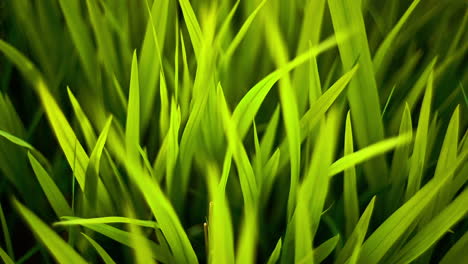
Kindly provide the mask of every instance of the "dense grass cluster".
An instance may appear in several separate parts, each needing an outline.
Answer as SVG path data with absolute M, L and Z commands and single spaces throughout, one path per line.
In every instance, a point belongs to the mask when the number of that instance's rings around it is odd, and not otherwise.
M 0 2 L 0 231 L 0 259 L 7 263 L 216 263 L 333 263 L 338 264 L 417 263 L 468 263 L 468 175 L 467 92 L 468 6 L 466 0 L 237 0 L 196 1 L 182 0 L 9 0 Z

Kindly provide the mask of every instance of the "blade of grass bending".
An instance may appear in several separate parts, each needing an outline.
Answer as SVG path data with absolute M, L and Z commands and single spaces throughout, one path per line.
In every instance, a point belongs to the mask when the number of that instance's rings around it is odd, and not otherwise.
M 208 166 L 208 172 L 207 179 L 210 192 L 210 197 L 212 201 L 210 204 L 210 210 L 208 222 L 209 227 L 208 238 L 208 263 L 234 263 L 235 260 L 234 255 L 234 242 L 231 217 L 226 197 L 224 190 L 218 188 L 219 184 L 218 183 L 219 173 L 214 165 L 210 164 Z
M 33 213 L 16 200 L 13 201 L 16 208 L 23 218 L 28 225 L 34 233 L 42 242 L 47 248 L 57 261 L 59 263 L 67 263 L 86 264 L 87 262 L 72 248 L 64 241 L 51 229 L 44 223 Z
M 2 137 L 15 144 L 26 149 L 34 155 L 40 162 L 46 166 L 46 167 L 51 168 L 51 166 L 48 160 L 35 148 L 27 142 L 3 130 L 0 130 L 0 137 Z
M 150 246 L 147 242 L 149 241 L 143 234 L 139 226 L 137 225 L 130 225 L 129 228 L 130 234 L 132 234 L 130 243 L 132 243 L 134 250 L 135 259 L 135 263 L 140 264 L 153 264 L 155 263 L 152 257 L 155 254 L 151 250 Z M 131 209 L 127 208 L 127 214 L 134 219 L 134 215 Z
M 335 260 L 334 264 L 345 264 L 348 260 L 352 263 L 357 263 L 357 259 L 359 256 L 360 250 L 366 236 L 373 211 L 375 203 L 376 198 L 373 197 L 358 222 L 355 226 L 353 231 L 346 241 L 345 245 L 340 251 Z
M 72 211 L 65 198 L 58 187 L 50 176 L 47 172 L 35 158 L 28 151 L 28 158 L 40 185 L 45 194 L 57 217 L 73 215 Z
M 278 262 L 281 252 L 282 246 L 282 242 L 281 238 L 280 238 L 277 243 L 274 249 L 267 262 L 267 264 L 276 264 Z
M 130 86 L 128 104 L 128 108 L 126 124 L 125 133 L 125 138 L 127 154 L 127 158 L 136 160 L 138 156 L 138 147 L 140 143 L 140 91 L 138 69 L 138 64 L 136 52 L 135 50 L 133 53 L 131 73 L 130 82 Z
M 440 264 L 449 264 L 458 263 L 456 262 L 464 263 L 468 262 L 468 254 L 466 254 L 466 248 L 468 248 L 468 232 L 466 232 L 448 251 L 445 255 L 440 262 Z
M 356 178 L 356 174 L 355 167 L 353 166 L 348 169 L 344 171 L 343 195 L 344 199 L 344 207 L 346 232 L 346 236 L 349 237 L 352 231 L 355 227 L 358 222 L 359 218 L 359 206 L 357 189 Z M 345 137 L 344 156 L 348 155 L 354 152 L 352 127 L 351 126 L 350 112 L 348 112 L 346 119 Z
M 237 105 L 233 112 L 233 118 L 236 122 L 238 127 L 239 134 L 243 139 L 247 133 L 258 110 L 271 89 L 274 85 L 277 82 L 286 74 L 300 65 L 307 62 L 312 56 L 315 56 L 335 46 L 337 41 L 343 41 L 348 36 L 344 35 L 337 35 L 336 38 L 330 38 L 315 46 L 311 47 L 311 49 L 303 53 L 284 65 L 283 65 L 276 70 L 265 77 L 249 90 Z
M 339 96 L 344 90 L 354 75 L 358 68 L 357 64 L 353 69 L 346 73 L 329 88 L 311 107 L 301 119 L 301 143 L 305 140 L 306 136 L 309 135 L 314 128 L 324 115 L 329 109 Z M 281 171 L 286 165 L 288 161 L 289 156 L 284 154 L 280 160 L 279 170 Z M 287 142 L 283 141 L 280 146 L 281 153 L 287 152 Z
M 270 157 L 276 137 L 279 120 L 280 108 L 279 104 L 275 110 L 269 121 L 262 138 L 260 141 L 260 152 L 264 163 L 266 162 L 267 157 Z
M 133 234 L 129 232 L 122 230 L 106 224 L 83 224 L 79 224 L 86 228 L 94 231 L 109 238 L 129 247 L 133 249 L 132 238 Z M 170 251 L 165 250 L 161 245 L 157 244 L 152 241 L 148 240 L 147 242 L 153 253 L 153 258 L 161 262 L 166 263 L 174 263 Z M 67 221 L 71 221 L 77 219 L 76 217 L 61 217 Z M 146 239 L 145 237 L 140 239 Z
M 345 72 L 352 68 L 357 61 L 360 67 L 350 84 L 348 91 L 348 99 L 352 113 L 354 128 L 357 142 L 360 147 L 364 147 L 384 139 L 384 132 L 382 120 L 380 119 L 381 107 L 380 109 L 379 95 L 370 53 L 363 16 L 360 5 L 350 0 L 328 0 L 328 4 L 335 32 L 339 32 L 345 30 L 349 30 L 355 33 L 349 41 L 339 43 L 338 47 Z M 385 161 L 382 157 L 377 157 L 375 161 L 364 164 L 365 174 L 372 189 L 375 189 L 386 182 L 386 177 L 387 165 Z
M 241 0 L 237 0 L 224 20 L 223 24 L 221 25 L 219 30 L 216 36 L 215 43 L 218 43 L 216 44 L 220 45 L 225 41 L 226 33 L 227 35 L 229 28 L 230 30 L 231 23 L 236 11 L 237 11 L 240 1 Z
M 201 54 L 201 49 L 203 38 L 202 31 L 198 22 L 195 14 L 189 1 L 187 0 L 179 0 L 179 4 L 182 11 L 183 15 L 189 34 L 197 62 L 200 58 Z
M 86 233 L 81 233 L 89 242 L 95 249 L 100 256 L 104 262 L 106 264 L 114 264 L 116 263 L 104 249 L 101 245 L 100 245 L 94 240 L 90 237 L 85 234 Z
M 173 190 L 172 186 L 174 177 L 174 171 L 178 160 L 179 152 L 179 131 L 181 119 L 180 107 L 176 106 L 176 103 L 173 97 L 171 108 L 169 129 L 167 135 L 168 145 L 168 149 L 166 159 L 166 172 L 167 190 Z M 168 196 L 171 196 L 170 192 Z
M 426 157 L 427 148 L 431 106 L 433 85 L 433 72 L 429 76 L 429 77 L 426 91 L 421 108 L 419 117 L 418 126 L 415 137 L 415 141 L 410 163 L 410 169 L 408 177 L 408 183 L 407 188 L 405 194 L 405 199 L 407 200 L 419 190 L 421 184 L 424 168 Z
M 236 125 L 233 117 L 231 117 L 222 89 L 218 85 L 217 93 L 220 111 L 226 136 L 229 143 L 229 148 L 232 153 L 239 172 L 239 177 L 246 210 L 244 211 L 255 209 L 258 198 L 258 187 L 252 166 L 250 163 L 249 158 L 243 144 L 240 136 L 237 132 Z
M 299 111 L 297 102 L 296 93 L 293 89 L 290 77 L 288 73 L 286 73 L 279 82 L 279 94 L 283 119 L 286 132 L 286 139 L 288 143 L 288 148 L 290 159 L 290 187 L 288 200 L 287 215 L 288 219 L 291 218 L 296 202 L 296 194 L 298 187 L 300 172 L 301 150 L 301 136 Z M 288 60 L 287 46 L 280 32 L 278 23 L 269 19 L 264 19 L 267 43 L 271 56 L 278 68 L 285 65 Z
M 373 158 L 379 155 L 381 155 L 399 146 L 405 145 L 410 143 L 412 139 L 411 134 L 407 133 L 399 136 L 387 139 L 381 141 L 359 150 L 343 157 L 334 162 L 329 168 L 328 174 L 330 178 L 331 177 L 349 168 Z
M 85 182 L 87 183 L 84 192 L 88 199 L 89 205 L 93 206 L 98 196 L 97 189 L 98 179 L 100 178 L 99 174 L 100 170 L 100 166 L 102 153 L 107 140 L 108 133 L 112 123 L 112 115 L 107 120 L 105 125 L 97 141 L 91 154 L 86 172 L 86 177 Z
M 304 257 L 299 261 L 295 263 L 301 264 L 310 263 L 320 263 L 323 261 L 332 253 L 336 246 L 340 238 L 338 234 L 323 243 L 317 248 L 312 251 L 311 251 Z
M 240 237 L 238 242 L 236 258 L 236 264 L 251 264 L 255 263 L 256 255 L 257 249 L 256 251 L 257 235 L 258 237 L 257 229 L 258 231 L 257 223 L 256 214 L 254 210 L 246 210 L 245 213 L 243 226 L 240 232 Z
M 123 223 L 137 225 L 143 227 L 147 227 L 155 229 L 158 228 L 158 224 L 153 221 L 142 220 L 125 217 L 114 216 L 112 217 L 104 217 L 92 218 L 62 217 L 63 221 L 57 222 L 52 225 L 57 226 L 61 226 L 82 225 L 84 226 L 89 225 L 111 224 L 118 223 Z
M 175 263 L 198 263 L 195 253 L 175 211 L 168 199 L 164 195 L 160 187 L 135 161 L 129 160 L 121 160 L 126 164 L 128 173 L 130 174 L 130 177 L 142 193 L 154 216 L 157 220 L 161 230 L 165 237 L 173 253 Z
M 393 156 L 390 174 L 390 183 L 391 185 L 386 208 L 387 208 L 387 212 L 391 213 L 399 207 L 400 203 L 403 199 L 405 185 L 409 171 L 409 159 L 411 148 L 411 143 L 406 145 L 402 145 L 396 148 Z M 403 135 L 407 133 L 412 137 L 412 133 L 413 125 L 412 127 L 411 113 L 407 103 L 402 117 L 399 131 L 399 135 Z
M 6 220 L 3 209 L 1 203 L 0 204 L 0 222 L 3 234 L 4 240 L 8 254 L 13 260 L 14 258 L 14 252 L 12 244 L 12 242 L 10 234 Z
M 449 177 L 446 177 L 442 179 L 432 179 L 384 222 L 364 243 L 358 263 L 369 264 L 373 264 L 378 263 L 398 240 L 414 223 L 423 212 L 426 207 L 432 202 L 434 197 L 438 194 L 439 190 L 446 184 Z M 465 151 L 458 156 L 456 163 L 447 170 L 447 175 L 453 174 L 465 162 L 468 157 L 468 151 Z
M 8 257 L 8 255 L 0 246 L 0 257 L 3 261 L 6 264 L 13 264 L 15 263 L 9 255 Z
M 87 78 L 93 85 L 96 81 L 96 69 L 98 64 L 95 57 L 95 50 L 93 46 L 92 35 L 89 28 L 81 14 L 81 5 L 80 1 L 76 0 L 58 0 L 60 6 L 64 15 L 65 20 L 73 41 L 78 51 L 79 57 L 85 71 Z
M 95 134 L 92 126 L 91 123 L 82 109 L 78 101 L 73 94 L 69 87 L 67 85 L 67 92 L 75 114 L 78 120 L 87 145 L 89 150 L 93 149 L 96 143 L 97 138 L 96 134 Z
M 374 56 L 373 61 L 374 70 L 376 74 L 376 78 L 379 83 L 382 79 L 384 73 L 390 60 L 391 56 L 388 54 L 393 54 L 392 49 L 392 45 L 396 39 L 398 34 L 405 24 L 410 16 L 413 12 L 421 0 L 414 0 L 397 23 L 392 29 L 386 36 L 384 40 L 379 46 Z
M 468 211 L 468 188 L 464 188 L 466 189 L 438 215 L 430 222 L 426 225 L 412 237 L 410 241 L 389 260 L 389 263 L 395 263 L 399 264 L 404 263 L 410 263 L 427 250 L 441 238 L 454 225 L 464 217 Z
M 247 33 L 249 28 L 259 12 L 268 0 L 262 0 L 255 9 L 248 17 L 237 33 L 233 40 L 230 43 L 225 53 L 224 60 L 225 61 L 229 61 L 232 56 L 244 37 Z

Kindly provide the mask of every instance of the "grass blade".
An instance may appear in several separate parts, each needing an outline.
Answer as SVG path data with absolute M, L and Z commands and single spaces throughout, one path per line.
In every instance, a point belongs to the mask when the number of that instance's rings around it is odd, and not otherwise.
M 67 263 L 86 264 L 87 262 L 72 248 L 64 241 L 51 229 L 35 215 L 30 210 L 25 207 L 20 203 L 14 199 L 14 205 L 25 221 L 29 226 L 34 233 L 42 242 L 48 249 L 50 253 L 54 256 L 58 263 L 66 264 Z
M 1 247 L 0 248 L 0 257 L 3 261 L 6 264 L 13 264 L 15 263 Z
M 349 236 L 356 225 L 358 221 L 359 217 L 359 209 L 357 189 L 356 180 L 356 172 L 354 166 L 344 171 L 344 183 L 343 192 L 346 223 L 346 235 Z M 345 156 L 350 154 L 354 152 L 353 139 L 352 129 L 351 124 L 350 113 L 349 111 L 346 118 L 345 139 L 345 145 L 344 152 Z
M 90 237 L 83 233 L 82 234 L 89 242 L 95 249 L 98 253 L 104 262 L 106 264 L 115 264 L 115 262 L 105 250 L 94 240 Z
M 267 264 L 276 264 L 278 262 L 281 252 L 282 246 L 282 242 L 281 238 L 280 238 L 277 243 L 274 249 L 267 262 Z

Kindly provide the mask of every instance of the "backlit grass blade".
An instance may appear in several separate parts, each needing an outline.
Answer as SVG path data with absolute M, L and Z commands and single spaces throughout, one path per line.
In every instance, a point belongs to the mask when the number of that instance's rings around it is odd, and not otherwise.
M 168 150 L 166 160 L 166 174 L 167 188 L 169 191 L 173 190 L 172 186 L 174 177 L 174 173 L 175 167 L 177 163 L 179 154 L 179 130 L 181 121 L 181 117 L 180 108 L 176 106 L 176 102 L 173 100 L 171 105 L 170 120 L 169 128 L 167 136 L 168 144 Z
M 306 136 L 308 136 L 330 108 L 337 98 L 343 92 L 347 85 L 353 77 L 358 68 L 357 64 L 353 69 L 346 73 L 329 88 L 310 108 L 306 113 L 301 119 L 301 136 L 303 136 L 301 143 L 305 140 Z M 289 156 L 285 154 L 280 161 L 279 169 L 282 170 L 287 163 Z M 287 142 L 283 141 L 280 149 L 282 153 L 287 151 Z
M 406 145 L 402 145 L 396 148 L 393 156 L 391 168 L 390 173 L 390 183 L 391 183 L 389 195 L 388 194 L 387 208 L 388 212 L 393 212 L 400 204 L 403 199 L 404 190 L 409 171 L 409 162 L 410 152 L 412 147 L 410 143 Z M 407 103 L 401 119 L 399 134 L 402 135 L 409 133 L 412 138 L 412 129 L 413 129 L 410 110 Z
M 0 222 L 3 235 L 4 239 L 4 242 L 6 246 L 6 250 L 8 251 L 8 255 L 12 258 L 14 258 L 14 252 L 12 244 L 12 242 L 10 234 L 3 209 L 1 203 L 0 204 Z
M 101 158 L 103 150 L 107 140 L 108 133 L 112 123 L 112 116 L 110 116 L 107 121 L 97 141 L 91 154 L 87 169 L 86 170 L 86 187 L 84 192 L 87 197 L 89 203 L 94 204 L 96 200 L 99 195 L 97 192 L 97 187 L 98 181 L 100 177 L 100 170 Z
M 362 245 L 366 236 L 373 211 L 375 203 L 375 196 L 370 202 L 364 212 L 355 226 L 351 234 L 346 241 L 345 245 L 339 252 L 334 263 L 337 264 L 344 264 L 349 260 L 351 263 L 354 258 L 354 263 L 356 263 Z
M 227 34 L 233 18 L 239 6 L 240 0 L 237 0 L 224 20 L 224 21 L 220 27 L 220 28 L 216 36 L 215 44 L 216 43 L 218 43 L 218 45 L 222 44 L 225 40 L 226 34 Z
M 394 213 L 382 224 L 377 229 L 364 243 L 358 263 L 369 264 L 378 263 L 398 240 L 414 223 L 421 215 L 439 191 L 447 182 L 448 177 L 441 179 L 434 179 L 429 182 L 422 188 Z M 451 166 L 449 170 L 447 170 L 447 175 L 451 175 L 465 162 L 468 157 L 468 152 L 464 151 L 457 159 L 456 163 Z
M 1 130 L 0 131 L 0 137 L 2 137 L 15 144 L 26 149 L 32 153 L 40 162 L 48 167 L 51 167 L 48 160 L 35 148 L 27 142 L 5 131 Z
M 468 261 L 468 254 L 466 254 L 466 249 L 468 246 L 468 232 L 467 232 L 453 245 L 445 255 L 440 262 L 440 264 L 448 264 L 457 263 L 459 260 L 462 264 L 463 263 Z
M 359 150 L 343 157 L 332 163 L 327 174 L 331 177 L 343 171 L 375 157 L 383 154 L 399 146 L 402 146 L 410 143 L 412 139 L 410 134 L 406 134 L 387 139 L 381 141 Z
M 465 189 L 461 194 L 438 215 L 430 222 L 420 230 L 416 234 L 410 241 L 389 260 L 390 263 L 409 263 L 413 261 L 427 250 L 443 236 L 454 225 L 464 217 L 468 211 L 468 189 Z
M 225 60 L 229 61 L 235 51 L 247 33 L 249 28 L 259 12 L 268 0 L 262 0 L 255 9 L 248 17 L 234 38 L 230 43 L 225 53 Z
M 347 31 L 355 32 L 349 41 L 338 43 L 339 50 L 344 69 L 346 71 L 352 68 L 356 62 L 359 63 L 360 67 L 350 84 L 348 92 L 348 98 L 351 110 L 355 133 L 358 145 L 364 147 L 384 139 L 383 125 L 380 116 L 381 110 L 379 100 L 379 94 L 375 78 L 366 32 L 363 15 L 359 4 L 351 0 L 328 0 L 328 3 L 335 32 Z M 368 182 L 373 189 L 385 182 L 387 167 L 384 159 L 380 157 L 370 163 L 364 165 Z
M 86 228 L 92 230 L 118 242 L 131 248 L 134 246 L 131 241 L 134 235 L 129 232 L 116 228 L 107 224 L 102 224 L 98 223 L 94 224 L 93 223 L 87 224 L 80 224 Z M 148 240 L 147 242 L 153 253 L 153 258 L 161 262 L 166 263 L 171 263 L 173 260 L 170 252 L 165 250 L 162 246 Z M 65 220 L 70 221 L 77 219 L 72 217 L 64 217 Z M 147 238 L 143 237 L 142 240 Z
M 320 245 L 316 248 L 315 248 L 313 252 L 314 260 L 317 263 L 322 263 L 335 249 L 340 239 L 340 235 L 337 235 L 327 240 Z
M 289 220 L 292 215 L 296 201 L 296 195 L 298 187 L 300 170 L 301 153 L 300 149 L 301 145 L 301 140 L 300 119 L 298 106 L 295 92 L 293 89 L 289 74 L 285 74 L 279 84 L 279 94 L 283 119 L 286 132 L 286 140 L 288 143 L 288 148 L 290 159 L 290 187 L 288 201 L 288 211 L 287 216 Z M 288 60 L 287 46 L 281 34 L 278 24 L 274 21 L 270 21 L 270 19 L 265 19 L 265 28 L 267 43 L 271 56 L 277 66 L 283 66 Z
M 252 166 L 249 160 L 249 158 L 242 142 L 241 137 L 237 131 L 234 121 L 234 117 L 231 118 L 221 87 L 218 87 L 218 96 L 219 106 L 227 139 L 229 143 L 229 148 L 232 153 L 238 169 L 240 182 L 246 210 L 251 210 L 256 207 L 256 205 L 258 198 L 258 187 Z
M 138 64 L 136 52 L 135 50 L 133 54 L 130 82 L 130 86 L 128 104 L 128 108 L 126 125 L 125 132 L 125 139 L 128 158 L 135 159 L 138 155 L 138 147 L 140 143 L 140 91 L 138 69 Z
M 102 246 L 97 243 L 97 242 L 87 235 L 83 233 L 82 234 L 89 242 L 95 249 L 98 253 L 104 262 L 106 264 L 115 264 L 115 262 L 106 251 L 102 247 Z
M 405 198 L 407 200 L 419 190 L 421 184 L 427 152 L 428 136 L 428 131 L 429 127 L 431 106 L 433 85 L 433 75 L 431 72 L 428 82 L 426 91 L 421 108 L 418 124 L 418 126 L 415 137 L 415 140 L 412 157 L 411 155 L 410 169 L 408 177 L 408 184 L 406 189 Z
M 65 226 L 80 225 L 84 226 L 89 225 L 95 225 L 108 224 L 123 223 L 141 226 L 142 227 L 147 227 L 155 229 L 159 227 L 156 222 L 152 221 L 135 219 L 126 217 L 113 216 L 111 217 L 85 218 L 80 218 L 74 217 L 72 218 L 68 217 L 64 217 L 62 221 L 54 223 L 54 226 Z
M 34 233 L 38 238 L 46 247 L 56 260 L 59 263 L 68 264 L 66 263 L 86 264 L 87 262 L 72 248 L 64 241 L 51 229 L 43 222 L 32 212 L 21 204 L 18 201 L 14 200 L 14 205 L 25 221 Z
M 386 68 L 391 57 L 390 58 L 389 54 L 393 54 L 392 49 L 392 45 L 396 39 L 396 38 L 410 16 L 413 12 L 421 0 L 414 0 L 397 23 L 392 29 L 386 36 L 383 42 L 381 43 L 374 56 L 373 61 L 374 70 L 376 74 L 376 79 L 380 82 L 382 79 L 383 72 Z
M 65 216 L 69 216 L 73 215 L 72 211 L 66 200 L 58 187 L 53 180 L 42 166 L 34 157 L 34 156 L 28 153 L 29 160 L 32 167 L 40 185 L 45 194 L 57 217 Z
M 186 0 L 179 0 L 179 4 L 183 14 L 184 18 L 190 37 L 196 59 L 199 60 L 201 53 L 201 49 L 203 38 L 202 31 L 198 22 L 196 16 L 190 3 L 190 1 Z
M 0 248 L 0 257 L 3 261 L 6 264 L 13 264 L 15 263 L 1 247 Z
M 208 221 L 208 229 L 209 227 L 208 236 L 208 263 L 234 263 L 235 260 L 234 255 L 234 236 L 232 226 L 232 222 L 228 204 L 227 201 L 224 190 L 218 188 L 218 173 L 216 169 L 213 165 L 209 165 L 207 179 L 210 191 L 210 197 L 212 201 L 210 205 L 210 209 Z
M 236 264 L 251 264 L 255 263 L 257 248 L 256 246 L 258 237 L 258 233 L 257 222 L 254 210 L 245 211 L 246 214 L 244 218 L 244 222 L 240 233 L 240 237 L 238 243 L 236 255 Z
M 337 44 L 337 39 L 331 38 L 315 46 L 311 47 L 309 51 L 303 53 L 295 58 L 291 61 L 283 65 L 276 70 L 265 77 L 250 89 L 237 105 L 233 113 L 233 118 L 238 124 L 239 133 L 243 138 L 248 131 L 257 112 L 265 98 L 273 86 L 277 82 L 289 72 L 307 61 L 313 56 L 315 56 L 331 48 Z
M 356 178 L 356 172 L 354 166 L 344 171 L 344 180 L 343 193 L 346 223 L 346 235 L 349 236 L 356 225 L 358 221 L 359 217 L 359 208 Z M 345 156 L 350 154 L 354 152 L 352 127 L 351 126 L 350 112 L 348 112 L 346 119 L 345 137 L 345 141 L 344 152 Z
M 91 33 L 89 28 L 82 17 L 81 10 L 81 5 L 80 1 L 76 0 L 58 0 L 60 6 L 64 15 L 65 20 L 73 41 L 78 51 L 79 57 L 82 64 L 85 70 L 86 75 L 90 83 L 94 84 L 96 80 L 97 61 L 94 55 L 95 51 L 93 44 Z
M 281 252 L 282 246 L 282 242 L 281 238 L 280 238 L 277 243 L 267 262 L 267 264 L 276 264 L 278 262 Z
M 89 150 L 93 149 L 96 143 L 97 137 L 94 131 L 91 123 L 86 115 L 82 109 L 78 101 L 73 94 L 69 87 L 67 87 L 67 92 L 75 114 L 78 120 L 84 137 Z
M 129 228 L 131 234 L 132 234 L 131 238 L 131 242 L 133 246 L 134 250 L 135 259 L 135 263 L 140 264 L 153 264 L 155 263 L 153 259 L 152 258 L 153 253 L 148 243 L 148 241 L 143 234 L 139 226 L 137 225 L 130 225 Z M 133 218 L 133 213 L 130 211 L 129 215 Z
M 266 158 L 270 156 L 276 137 L 279 120 L 280 109 L 278 105 L 274 112 L 269 121 L 262 138 L 260 141 L 260 150 L 262 158 L 262 161 L 265 162 Z

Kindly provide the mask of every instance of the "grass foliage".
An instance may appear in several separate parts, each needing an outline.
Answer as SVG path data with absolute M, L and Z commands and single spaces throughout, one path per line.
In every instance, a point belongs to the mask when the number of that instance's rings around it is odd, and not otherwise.
M 466 1 L 412 0 L 389 1 L 355 0 L 219 0 L 215 1 L 121 0 L 17 0 L 0 2 L 0 258 L 5 263 L 252 263 L 333 263 L 337 264 L 418 263 L 465 263 L 468 259 L 468 177 L 467 90 L 468 8 Z

